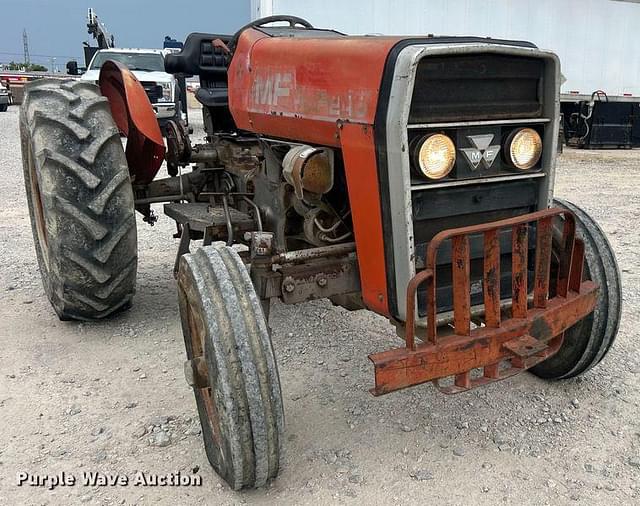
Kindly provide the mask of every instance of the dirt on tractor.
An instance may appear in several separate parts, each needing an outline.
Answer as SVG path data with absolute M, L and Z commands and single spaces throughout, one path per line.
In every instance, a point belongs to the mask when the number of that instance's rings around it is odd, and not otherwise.
M 640 219 L 640 151 L 565 151 L 558 159 L 556 196 L 568 199 L 587 210 L 605 231 L 617 256 L 623 279 L 623 316 L 616 344 L 600 365 L 578 378 L 552 383 L 527 374 L 454 396 L 442 396 L 429 383 L 379 398 L 371 397 L 372 365 L 366 355 L 398 345 L 394 329 L 385 319 L 366 311 L 350 312 L 323 300 L 288 306 L 275 302 L 270 321 L 281 380 L 286 418 L 285 451 L 279 478 L 263 489 L 240 493 L 232 492 L 207 462 L 192 389 L 183 380 L 185 353 L 172 268 L 179 239 L 170 239 L 176 225 L 155 206 L 159 219 L 153 228 L 137 217 L 139 263 L 137 289 L 132 309 L 99 323 L 59 322 L 43 290 L 35 256 L 22 177 L 17 106 L 0 116 L 0 165 L 5 173 L 0 183 L 2 205 L 0 291 L 0 502 L 4 504 L 392 504 L 429 503 L 442 504 L 637 504 L 640 497 L 640 340 L 637 330 L 640 320 L 640 263 L 638 223 Z M 199 476 L 200 486 L 133 486 L 137 471 L 150 475 Z M 20 472 L 35 476 L 74 475 L 77 484 L 56 487 L 16 485 Z M 128 476 L 128 486 L 82 486 L 82 473 Z M 200 115 L 193 110 L 194 140 L 203 137 Z

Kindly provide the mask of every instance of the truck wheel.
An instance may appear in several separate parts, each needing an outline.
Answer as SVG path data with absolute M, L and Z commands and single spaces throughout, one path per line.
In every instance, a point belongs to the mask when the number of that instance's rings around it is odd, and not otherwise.
M 276 476 L 279 469 L 284 422 L 283 408 L 278 372 L 265 317 L 246 268 L 237 253 L 229 247 L 208 246 L 181 257 L 178 276 L 179 305 L 188 360 L 185 364 L 186 378 L 194 390 L 207 457 L 216 472 L 235 490 L 260 487 Z
M 0 112 L 6 112 L 8 109 L 8 104 L 4 104 L 0 105 Z
M 27 85 L 20 115 L 21 144 L 25 184 L 37 257 L 45 291 L 60 320 L 76 319 L 85 320 L 99 319 L 129 306 L 135 290 L 137 263 L 137 249 L 133 194 L 125 154 L 106 99 L 100 95 L 97 86 L 84 82 L 41 79 Z
M 585 372 L 600 362 L 612 346 L 618 330 L 621 314 L 622 293 L 619 269 L 612 249 L 604 233 L 594 220 L 583 210 L 571 202 L 555 199 L 554 206 L 567 209 L 574 213 L 576 220 L 576 235 L 585 243 L 585 259 L 583 273 L 583 280 L 592 280 L 600 286 L 595 311 L 566 331 L 563 343 L 558 353 L 529 370 L 534 374 L 545 379 L 565 379 L 577 376 Z M 558 235 L 562 234 L 558 228 Z

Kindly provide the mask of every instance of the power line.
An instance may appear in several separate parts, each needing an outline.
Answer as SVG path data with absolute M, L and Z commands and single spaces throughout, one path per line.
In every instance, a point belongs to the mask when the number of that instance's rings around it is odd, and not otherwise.
M 54 57 L 59 58 L 79 58 L 79 56 L 75 55 L 76 56 L 62 55 L 52 55 L 34 54 L 29 55 L 32 57 L 45 58 L 50 58 Z M 22 56 L 24 54 L 22 53 L 17 53 L 0 51 L 0 55 L 18 56 Z

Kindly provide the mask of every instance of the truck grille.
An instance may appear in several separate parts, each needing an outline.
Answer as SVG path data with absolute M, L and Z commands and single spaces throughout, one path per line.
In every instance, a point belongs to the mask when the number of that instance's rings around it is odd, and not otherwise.
M 163 94 L 162 90 L 162 86 L 154 82 L 141 82 L 141 83 L 151 103 L 157 103 Z
M 445 121 L 462 121 L 518 118 L 536 118 L 541 116 L 542 110 L 541 84 L 544 64 L 540 59 L 517 56 L 492 54 L 422 58 L 417 68 L 409 119 L 409 123 L 429 123 Z

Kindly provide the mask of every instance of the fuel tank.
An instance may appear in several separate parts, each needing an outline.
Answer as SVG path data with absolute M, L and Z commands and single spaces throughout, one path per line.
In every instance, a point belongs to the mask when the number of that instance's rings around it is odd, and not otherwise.
M 330 146 L 340 146 L 339 130 L 344 123 L 373 125 L 385 63 L 390 50 L 402 39 L 398 37 L 347 36 L 331 30 L 293 30 L 285 28 L 261 28 L 249 28 L 240 35 L 228 73 L 229 106 L 237 126 L 241 129 L 277 138 Z

